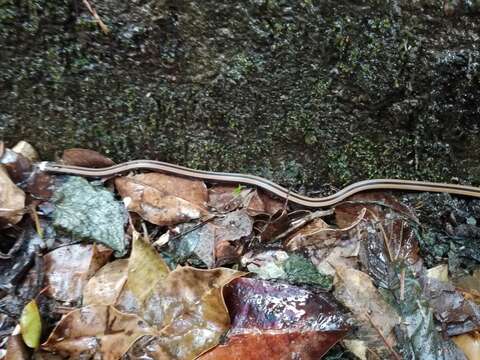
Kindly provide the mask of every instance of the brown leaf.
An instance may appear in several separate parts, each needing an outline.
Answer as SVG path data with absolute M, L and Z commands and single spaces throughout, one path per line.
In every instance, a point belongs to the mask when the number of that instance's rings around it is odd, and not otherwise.
M 62 318 L 49 337 L 46 342 L 42 345 L 43 349 L 59 353 L 72 359 L 77 359 L 98 356 L 105 360 L 116 360 L 122 357 L 136 340 L 142 336 L 156 334 L 156 331 L 136 315 L 121 313 L 112 306 L 98 305 L 93 305 L 72 311 Z
M 149 173 L 126 177 L 122 177 L 115 179 L 115 186 L 127 205 L 127 209 L 137 213 L 146 220 L 157 225 L 172 225 L 200 218 L 203 215 L 207 214 L 205 206 L 208 194 L 205 186 L 203 182 L 165 175 L 157 173 Z
M 249 215 L 254 216 L 260 214 L 267 214 L 272 215 L 283 208 L 283 204 L 282 202 L 272 198 L 259 190 L 246 188 L 241 190 L 239 193 L 237 190 L 239 188 L 231 185 L 219 185 L 208 188 L 209 200 L 208 206 L 213 208 L 220 212 L 227 212 L 235 210 L 241 207 L 246 209 Z
M 266 281 L 244 278 L 233 280 L 224 290 L 229 311 L 232 317 L 232 327 L 227 335 L 228 339 L 225 344 L 216 347 L 199 358 L 203 360 L 226 359 L 239 360 L 262 359 L 319 359 L 338 341 L 346 334 L 349 328 L 343 316 L 327 295 L 317 294 L 295 286 L 271 283 Z
M 366 274 L 357 270 L 343 266 L 337 266 L 336 269 L 339 280 L 335 286 L 334 296 L 354 314 L 358 328 L 353 336 L 365 342 L 368 348 L 372 349 L 383 358 L 388 358 L 395 343 L 395 338 L 393 333 L 393 329 L 399 322 L 400 318 L 394 308 L 385 301 L 374 285 L 370 277 Z
M 461 335 L 452 337 L 452 339 L 457 346 L 463 351 L 468 360 L 476 360 L 480 359 L 480 332 L 471 332 L 473 333 L 465 334 Z
M 277 212 L 270 216 L 262 230 L 261 229 L 260 235 L 262 242 L 267 242 L 273 239 L 278 235 L 281 234 L 289 228 L 289 222 L 288 213 L 285 209 L 281 209 L 277 211 Z
M 0 164 L 0 228 L 10 226 L 19 222 L 23 216 L 23 210 L 25 206 L 25 193 L 12 182 L 4 168 Z
M 104 266 L 92 277 L 90 279 L 84 288 L 83 297 L 83 305 L 112 305 L 116 303 L 121 292 L 127 280 L 128 274 L 128 259 L 120 259 L 109 263 Z
M 48 286 L 47 294 L 52 297 L 58 300 L 68 302 L 78 302 L 81 298 L 85 286 L 89 278 L 95 274 L 108 260 L 112 253 L 112 250 L 100 245 L 93 245 L 75 244 L 77 245 L 64 246 L 52 251 L 44 256 L 44 260 L 46 283 Z
M 30 359 L 30 355 L 28 350 L 23 341 L 21 334 L 12 335 L 8 337 L 7 346 L 7 352 L 4 360 L 26 360 Z
M 15 152 L 9 149 L 5 149 L 2 157 L 0 157 L 0 164 L 3 164 L 4 168 L 7 170 L 8 174 L 14 183 L 19 183 L 28 179 L 32 169 L 32 165 L 31 161 L 22 155 Z
M 28 159 L 33 163 L 34 162 L 38 162 L 40 159 L 38 154 L 34 147 L 29 143 L 25 141 L 21 140 L 11 149 L 15 152 L 22 155 Z
M 98 168 L 108 167 L 115 164 L 111 159 L 95 151 L 87 149 L 75 148 L 64 150 L 61 161 L 65 164 L 69 165 L 85 167 Z

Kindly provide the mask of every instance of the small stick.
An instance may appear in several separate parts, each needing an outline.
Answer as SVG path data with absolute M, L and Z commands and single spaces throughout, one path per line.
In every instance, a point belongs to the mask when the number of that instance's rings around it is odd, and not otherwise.
M 93 9 L 92 7 L 88 1 L 89 0 L 83 0 L 84 5 L 85 5 L 92 15 L 101 29 L 105 35 L 108 35 L 110 31 L 107 26 L 103 22 L 96 11 L 94 7 Z

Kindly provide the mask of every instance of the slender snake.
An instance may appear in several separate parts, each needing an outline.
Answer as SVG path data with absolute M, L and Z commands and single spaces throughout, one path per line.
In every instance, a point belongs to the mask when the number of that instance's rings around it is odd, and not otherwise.
M 445 193 L 480 198 L 480 188 L 476 187 L 453 184 L 438 183 L 408 180 L 388 179 L 374 179 L 357 182 L 350 185 L 329 196 L 323 197 L 309 197 L 291 191 L 269 180 L 254 175 L 196 170 L 181 166 L 153 160 L 135 160 L 103 168 L 89 168 L 46 162 L 40 163 L 40 169 L 47 172 L 88 177 L 107 177 L 134 170 L 151 170 L 169 174 L 210 181 L 234 184 L 243 184 L 255 186 L 290 202 L 310 208 L 322 208 L 334 205 L 348 197 L 362 191 L 384 189 L 391 190 L 414 191 Z

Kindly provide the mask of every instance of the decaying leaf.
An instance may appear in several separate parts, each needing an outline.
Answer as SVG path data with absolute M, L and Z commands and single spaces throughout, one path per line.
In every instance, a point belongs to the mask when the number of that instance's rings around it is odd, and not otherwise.
M 64 150 L 61 160 L 64 164 L 85 167 L 95 168 L 99 168 L 111 166 L 115 164 L 111 159 L 95 151 L 87 149 L 75 148 Z
M 172 225 L 200 218 L 202 216 L 207 214 L 206 205 L 208 198 L 208 193 L 205 184 L 199 181 L 176 177 L 158 173 L 148 173 L 125 177 L 120 177 L 115 180 L 115 186 L 127 205 L 127 209 L 137 213 L 146 220 L 157 225 Z
M 218 217 L 211 221 L 207 222 L 200 226 L 187 224 L 179 226 L 176 230 L 179 234 L 186 233 L 169 243 L 169 253 L 171 258 L 177 263 L 183 263 L 187 262 L 198 265 L 204 264 L 209 268 L 222 265 L 236 259 L 241 255 L 243 248 L 244 240 L 249 238 L 252 233 L 253 227 L 253 221 L 245 209 L 240 209 Z M 200 260 L 200 264 L 194 261 L 197 259 Z M 197 227 L 191 231 L 192 226 Z
M 393 307 L 384 300 L 368 275 L 360 271 L 342 266 L 337 266 L 336 269 L 339 280 L 336 284 L 334 294 L 337 300 L 344 304 L 354 315 L 358 327 L 355 332 L 354 337 L 365 342 L 366 348 L 365 350 L 369 349 L 384 359 L 391 357 L 396 352 L 393 349 L 395 345 L 395 337 L 393 333 L 393 328 L 398 324 L 400 319 L 398 314 Z
M 435 318 L 442 324 L 442 328 L 446 331 L 449 336 L 462 334 L 477 330 L 480 330 L 480 305 L 471 300 L 466 299 L 453 285 L 430 277 L 423 276 L 419 279 L 423 290 L 422 294 L 428 301 L 434 312 Z
M 8 338 L 7 345 L 6 354 L 3 360 L 29 360 L 31 357 L 23 340 L 21 334 L 17 334 L 16 331 Z
M 55 209 L 53 214 L 54 226 L 59 229 L 79 238 L 98 242 L 109 247 L 114 250 L 116 256 L 121 256 L 125 254 L 126 250 L 126 246 L 124 236 L 124 209 L 122 204 L 114 199 L 113 194 L 109 191 L 102 187 L 95 187 L 86 180 L 82 178 L 73 176 L 69 176 L 66 180 L 55 192 L 53 198 Z
M 6 170 L 11 180 L 15 183 L 19 183 L 25 181 L 29 176 L 32 170 L 32 163 L 29 159 L 22 155 L 10 149 L 5 149 L 2 156 L 0 158 L 0 163 L 2 167 Z
M 101 305 L 92 305 L 72 311 L 62 318 L 62 319 L 55 328 L 48 339 L 42 346 L 45 350 L 53 351 L 73 359 L 78 359 L 99 356 L 105 360 L 118 360 L 131 346 L 137 339 L 145 335 L 157 334 L 155 329 L 151 327 L 137 315 L 122 313 L 111 306 Z
M 305 284 L 316 285 L 326 289 L 330 289 L 332 285 L 332 278 L 319 272 L 313 263 L 308 259 L 302 255 L 293 253 L 289 254 L 281 250 L 270 250 L 256 254 L 249 253 L 244 255 L 241 260 L 242 265 L 246 267 L 251 272 L 256 274 L 259 278 L 267 280 L 272 279 L 282 279 L 287 281 L 292 284 Z
M 12 182 L 4 168 L 0 164 L 0 228 L 10 226 L 19 222 L 23 216 L 23 210 L 25 206 L 25 193 Z
M 242 208 L 246 209 L 249 215 L 254 216 L 260 214 L 268 214 L 272 215 L 283 208 L 284 206 L 282 202 L 271 198 L 259 190 L 225 185 L 221 185 L 208 188 L 209 200 L 208 205 L 219 212 L 228 212 Z
M 338 341 L 342 339 L 349 329 L 345 318 L 336 307 L 334 301 L 326 295 L 317 294 L 301 288 L 289 285 L 270 283 L 266 281 L 244 278 L 233 280 L 224 290 L 228 308 L 232 318 L 232 326 L 227 335 L 226 343 L 218 346 L 200 357 L 201 360 L 239 360 L 262 359 L 319 359 Z
M 120 259 L 109 263 L 102 267 L 87 283 L 84 288 L 83 297 L 83 306 L 94 304 L 101 305 L 114 305 L 127 280 L 128 274 L 128 259 Z
M 49 253 L 44 256 L 45 278 L 47 287 L 47 293 L 57 300 L 74 303 L 79 301 L 82 295 L 84 287 L 91 276 L 107 262 L 112 252 L 111 250 L 102 246 L 87 244 L 77 244 L 73 245 L 61 247 Z
M 468 360 L 476 360 L 480 359 L 480 332 L 471 332 L 473 333 L 463 334 L 458 336 L 454 336 L 452 339 L 457 346 L 463 351 L 465 355 Z
M 20 318 L 20 325 L 22 337 L 26 345 L 31 348 L 37 348 L 40 343 L 41 330 L 42 326 L 40 314 L 37 304 L 35 300 L 31 300 L 24 308 Z

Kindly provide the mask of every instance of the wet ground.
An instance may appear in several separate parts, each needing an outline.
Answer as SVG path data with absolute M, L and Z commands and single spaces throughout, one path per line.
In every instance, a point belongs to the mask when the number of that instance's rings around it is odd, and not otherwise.
M 303 1 L 245 0 L 241 1 L 215 0 L 194 1 L 174 0 L 90 1 L 111 31 L 109 35 L 103 34 L 80 0 L 2 0 L 0 4 L 0 135 L 9 145 L 22 138 L 34 144 L 44 158 L 52 159 L 67 147 L 88 147 L 105 153 L 117 161 L 140 158 L 158 159 L 203 169 L 246 172 L 262 175 L 299 190 L 309 192 L 368 178 L 387 177 L 460 182 L 480 184 L 480 52 L 479 48 L 480 20 L 472 2 L 427 0 Z

